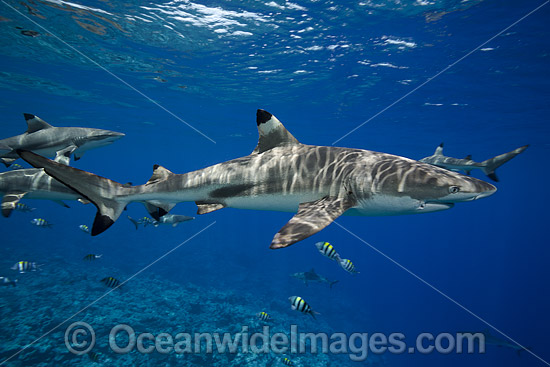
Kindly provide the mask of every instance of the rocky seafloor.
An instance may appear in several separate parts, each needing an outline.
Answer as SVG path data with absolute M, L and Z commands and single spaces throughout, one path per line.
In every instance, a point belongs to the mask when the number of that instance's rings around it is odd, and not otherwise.
M 292 324 L 301 332 L 334 332 L 320 316 L 317 320 L 291 309 L 287 299 L 271 299 L 267 296 L 235 290 L 229 287 L 209 288 L 189 283 L 179 284 L 154 275 L 142 274 L 112 292 L 99 280 L 112 275 L 123 282 L 133 274 L 124 274 L 118 269 L 104 266 L 100 260 L 76 264 L 58 258 L 34 271 L 21 274 L 3 267 L 1 275 L 18 279 L 17 287 L 0 287 L 0 361 L 6 361 L 4 366 L 95 366 L 99 365 L 122 366 L 283 366 L 283 358 L 289 358 L 295 366 L 371 366 L 382 365 L 382 361 L 374 356 L 362 362 L 351 362 L 347 354 L 311 353 L 308 344 L 307 353 L 284 353 L 243 351 L 242 345 L 233 353 L 206 352 L 204 344 L 200 351 L 175 352 L 161 353 L 155 350 L 151 353 L 140 353 L 135 347 L 132 352 L 123 354 L 115 353 L 109 345 L 109 333 L 117 324 L 130 325 L 137 335 L 147 332 L 156 335 L 168 333 L 174 336 L 179 333 L 230 333 L 233 338 L 236 334 L 262 332 L 264 324 L 270 327 L 269 334 L 282 333 L 289 335 Z M 66 330 L 70 323 L 82 321 L 93 327 L 97 339 L 91 354 L 77 355 L 70 352 L 65 343 Z M 261 311 L 267 311 L 273 319 L 268 322 L 260 321 L 255 314 Z M 120 333 L 116 339 L 119 346 L 128 344 L 128 334 Z M 76 336 L 77 343 L 87 340 L 84 336 Z M 144 346 L 151 346 L 155 343 L 146 340 Z

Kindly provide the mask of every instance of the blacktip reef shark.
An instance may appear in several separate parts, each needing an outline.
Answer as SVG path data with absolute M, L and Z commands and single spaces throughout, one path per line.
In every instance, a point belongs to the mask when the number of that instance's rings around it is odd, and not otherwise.
M 521 352 L 525 350 L 529 350 L 532 349 L 528 347 L 526 348 L 514 343 L 512 343 L 504 339 L 502 339 L 490 334 L 489 330 L 485 330 L 481 333 L 483 333 L 485 340 L 485 344 L 488 345 L 494 345 L 498 347 L 503 347 L 511 349 L 516 351 L 519 357 L 520 354 L 521 356 Z
M 34 115 L 25 113 L 24 116 L 28 126 L 27 131 L 23 134 L 0 140 L 0 159 L 8 168 L 19 157 L 15 151 L 19 149 L 32 151 L 45 156 L 54 156 L 58 151 L 69 148 L 75 160 L 79 160 L 86 151 L 111 144 L 125 135 L 122 133 L 106 130 L 92 128 L 74 127 L 54 127 L 38 117 Z
M 152 215 L 159 217 L 166 213 L 178 202 L 194 201 L 198 207 L 197 214 L 204 214 L 226 207 L 245 209 L 297 212 L 274 237 L 270 247 L 276 249 L 289 246 L 320 231 L 341 215 L 397 215 L 433 212 L 451 208 L 456 202 L 473 201 L 493 194 L 497 189 L 489 183 L 411 159 L 389 154 L 359 149 L 301 144 L 274 115 L 264 110 L 257 110 L 259 141 L 253 152 L 249 155 L 183 174 L 175 174 L 163 167 L 155 165 L 153 175 L 146 184 L 128 187 L 97 175 L 60 164 L 28 151 L 17 151 L 22 158 L 35 167 L 44 169 L 49 174 L 81 194 L 98 208 L 92 229 L 92 235 L 100 234 L 114 223 L 130 202 L 143 202 L 160 208 Z
M 43 169 L 31 168 L 9 171 L 0 173 L 0 192 L 3 196 L 1 206 L 1 212 L 4 217 L 9 217 L 12 211 L 16 208 L 17 204 L 22 198 L 51 200 L 64 206 L 69 207 L 61 200 L 79 200 L 86 203 L 83 199 L 82 195 L 46 174 Z M 55 161 L 61 164 L 68 165 L 70 162 L 71 148 L 58 151 Z
M 502 165 L 524 151 L 529 145 L 523 146 L 507 153 L 502 154 L 486 160 L 482 162 L 477 162 L 473 161 L 471 155 L 466 156 L 464 159 L 460 159 L 446 156 L 443 155 L 443 142 L 436 149 L 433 155 L 431 156 L 420 159 L 420 162 L 428 163 L 436 166 L 455 171 L 465 171 L 469 176 L 472 169 L 480 169 L 491 179 L 496 182 L 500 181 L 496 175 L 495 170 Z
M 310 282 L 315 282 L 328 284 L 331 289 L 334 284 L 335 284 L 339 282 L 338 280 L 334 281 L 331 281 L 315 272 L 314 268 L 313 267 L 310 271 L 304 272 L 300 272 L 292 274 L 290 276 L 297 279 L 302 280 L 305 284 L 307 286 L 309 281 Z

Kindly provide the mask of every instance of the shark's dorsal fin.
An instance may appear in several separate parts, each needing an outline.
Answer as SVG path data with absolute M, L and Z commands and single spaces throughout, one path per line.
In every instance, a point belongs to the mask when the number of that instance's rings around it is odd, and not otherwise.
M 466 160 L 472 160 L 472 155 L 470 154 L 468 155 L 463 159 Z
M 53 126 L 36 116 L 31 114 L 24 113 L 24 117 L 26 121 L 28 126 L 27 133 L 30 134 L 37 131 L 44 129 L 52 128 Z
M 276 147 L 290 145 L 297 145 L 301 143 L 291 134 L 277 118 L 270 113 L 259 108 L 257 111 L 257 123 L 259 134 L 259 139 L 258 144 L 253 153 L 259 154 Z
M 434 155 L 443 155 L 443 145 L 445 144 L 441 143 L 436 149 L 434 153 Z
M 156 183 L 160 181 L 164 180 L 173 175 L 174 175 L 174 173 L 163 167 L 159 165 L 154 165 L 153 170 L 153 174 L 149 180 L 147 181 L 146 185 Z

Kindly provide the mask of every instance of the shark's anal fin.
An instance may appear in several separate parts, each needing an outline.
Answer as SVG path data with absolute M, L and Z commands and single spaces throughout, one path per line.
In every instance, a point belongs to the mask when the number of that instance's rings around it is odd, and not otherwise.
M 297 145 L 301 143 L 291 134 L 277 118 L 270 113 L 259 108 L 257 111 L 257 123 L 259 134 L 259 139 L 258 144 L 253 153 L 262 153 L 278 146 Z
M 9 192 L 4 195 L 4 196 L 2 200 L 1 207 L 2 214 L 4 217 L 8 217 L 12 214 L 11 213 L 15 208 L 17 204 L 23 197 L 28 192 Z
M 221 203 L 215 203 L 199 202 L 195 202 L 198 208 L 196 213 L 200 215 L 205 214 L 221 209 L 225 207 L 225 205 Z
M 274 237 L 270 246 L 271 250 L 289 246 L 310 236 L 318 232 L 327 226 L 333 221 L 347 210 L 354 206 L 355 202 L 350 197 L 332 197 L 328 196 L 312 202 L 301 203 L 297 213 Z
M 53 126 L 49 124 L 37 116 L 30 114 L 24 113 L 24 117 L 26 121 L 28 126 L 27 133 L 30 134 L 37 131 L 44 129 L 52 128 Z

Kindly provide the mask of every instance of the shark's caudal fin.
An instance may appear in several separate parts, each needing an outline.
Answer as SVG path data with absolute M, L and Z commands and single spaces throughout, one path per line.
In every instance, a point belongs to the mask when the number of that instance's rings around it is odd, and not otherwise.
M 95 205 L 98 210 L 93 225 L 91 235 L 94 236 L 100 234 L 112 225 L 118 218 L 128 203 L 118 198 L 118 194 L 124 191 L 129 191 L 132 189 L 111 180 L 68 166 L 53 161 L 31 152 L 18 150 L 17 152 L 22 158 L 34 167 L 39 168 L 43 168 L 48 174 L 80 194 Z
M 136 230 L 138 230 L 139 226 L 139 222 L 133 218 L 128 215 L 127 217 L 135 226 Z
M 484 166 L 483 171 L 488 177 L 496 182 L 500 181 L 496 175 L 495 170 L 499 167 L 513 158 L 524 151 L 530 145 L 526 145 L 512 151 L 497 156 L 480 163 Z

